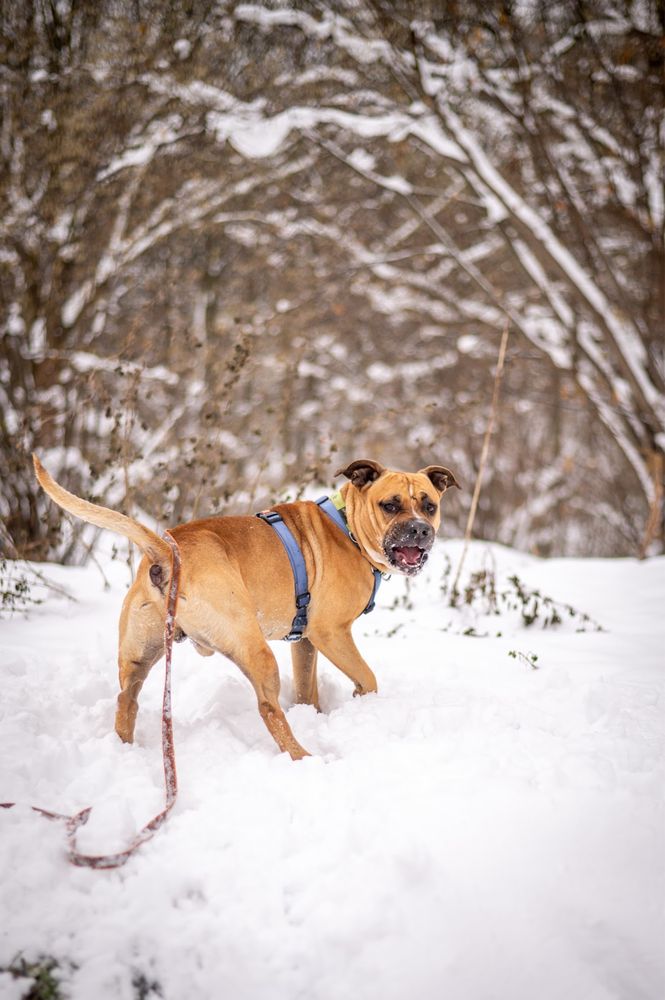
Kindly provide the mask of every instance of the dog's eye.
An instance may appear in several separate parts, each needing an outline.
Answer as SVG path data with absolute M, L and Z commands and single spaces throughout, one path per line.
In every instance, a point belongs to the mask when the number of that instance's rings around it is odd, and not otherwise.
M 435 513 L 437 508 L 435 504 L 430 500 L 427 499 L 423 501 L 423 509 L 425 513 L 431 516 Z
M 397 502 L 391 501 L 385 501 L 381 503 L 381 505 L 383 510 L 387 513 L 392 514 L 396 513 L 400 510 L 400 506 Z

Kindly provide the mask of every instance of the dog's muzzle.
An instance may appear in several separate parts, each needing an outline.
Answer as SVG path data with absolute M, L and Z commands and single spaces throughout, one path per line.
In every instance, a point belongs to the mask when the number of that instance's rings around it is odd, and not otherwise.
M 411 519 L 407 521 L 398 522 L 390 529 L 384 540 L 384 551 L 391 566 L 401 573 L 409 576 L 413 576 L 420 572 L 426 562 L 434 540 L 434 528 L 427 522 L 420 519 Z

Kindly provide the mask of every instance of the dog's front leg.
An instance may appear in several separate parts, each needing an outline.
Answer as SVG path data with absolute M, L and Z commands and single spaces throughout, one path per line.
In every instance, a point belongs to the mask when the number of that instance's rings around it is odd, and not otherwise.
M 249 625 L 250 609 L 243 609 L 232 618 L 234 627 L 232 632 L 231 621 L 224 623 L 220 621 L 207 631 L 207 641 L 234 662 L 248 678 L 255 690 L 260 714 L 268 730 L 282 752 L 288 753 L 294 761 L 310 755 L 295 739 L 279 702 L 280 680 L 277 662 L 258 626 Z M 238 619 L 246 623 L 242 631 L 238 632 Z
M 256 692 L 260 714 L 265 724 L 281 751 L 289 754 L 294 761 L 310 755 L 295 739 L 279 703 L 280 679 L 276 659 L 263 639 L 260 646 L 257 642 L 252 648 L 243 651 L 243 661 L 237 661 L 250 680 Z
M 352 637 L 350 626 L 341 626 L 335 629 L 322 628 L 319 626 L 316 630 L 312 629 L 310 633 L 312 642 L 320 652 L 354 682 L 354 696 L 378 691 L 375 675 L 359 653 Z

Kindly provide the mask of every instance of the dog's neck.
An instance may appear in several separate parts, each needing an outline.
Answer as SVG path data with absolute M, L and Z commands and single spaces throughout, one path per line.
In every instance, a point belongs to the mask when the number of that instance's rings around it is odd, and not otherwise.
M 364 557 L 374 569 L 376 569 L 384 575 L 391 571 L 379 552 L 373 552 L 366 547 L 359 538 L 353 527 L 352 521 L 348 514 L 352 513 L 347 508 L 347 495 L 351 486 L 351 483 L 345 483 L 340 490 L 336 491 L 330 495 L 330 499 L 333 504 L 339 511 L 345 519 L 350 536 L 352 540 L 357 546 Z

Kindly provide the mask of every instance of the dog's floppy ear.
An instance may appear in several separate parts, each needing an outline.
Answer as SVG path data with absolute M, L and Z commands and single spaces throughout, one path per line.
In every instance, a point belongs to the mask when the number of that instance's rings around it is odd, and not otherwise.
M 418 471 L 426 475 L 430 480 L 437 491 L 442 495 L 448 489 L 454 486 L 461 489 L 452 472 L 446 468 L 440 466 L 432 465 Z
M 375 461 L 369 460 L 356 460 L 346 467 L 339 470 L 335 473 L 336 476 L 343 475 L 347 477 L 356 488 L 362 489 L 378 478 L 386 469 Z

